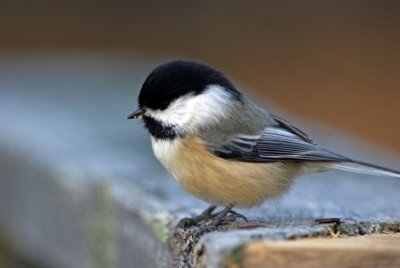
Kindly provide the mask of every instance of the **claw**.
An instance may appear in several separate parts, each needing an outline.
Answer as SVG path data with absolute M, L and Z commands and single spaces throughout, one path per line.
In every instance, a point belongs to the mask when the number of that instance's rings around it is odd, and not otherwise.
M 209 207 L 199 215 L 191 218 L 185 218 L 180 221 L 177 226 L 178 227 L 186 229 L 187 228 L 196 225 L 197 223 L 204 222 L 204 224 L 200 225 L 197 230 L 194 231 L 193 235 L 197 236 L 197 237 L 205 233 L 210 232 L 216 230 L 218 226 L 228 221 L 233 220 L 240 218 L 247 222 L 249 221 L 245 216 L 239 213 L 232 210 L 233 205 L 228 205 L 221 211 L 216 213 L 212 213 L 216 208 L 216 206 L 211 206 Z M 210 222 L 206 223 L 207 220 L 210 220 Z
M 242 219 L 246 222 L 248 222 L 247 216 L 246 218 L 243 214 L 242 214 L 232 210 L 231 209 L 229 213 L 236 216 L 237 217 Z
M 216 206 L 210 206 L 200 214 L 196 216 L 189 218 L 191 217 L 184 218 L 180 220 L 177 226 L 179 228 L 185 228 L 193 226 L 202 221 L 204 221 L 212 218 L 216 216 L 215 215 L 211 213 L 216 209 Z

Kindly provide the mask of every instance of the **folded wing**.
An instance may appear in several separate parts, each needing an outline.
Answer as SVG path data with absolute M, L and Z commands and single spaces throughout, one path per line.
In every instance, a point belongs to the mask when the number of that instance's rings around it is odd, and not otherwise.
M 294 160 L 334 162 L 348 161 L 350 159 L 322 148 L 303 132 L 286 121 L 278 117 L 274 117 L 277 123 L 276 125 L 264 128 L 259 135 L 245 135 L 241 134 L 233 135 L 226 135 L 222 134 L 218 142 L 212 141 L 206 138 L 208 149 L 216 155 L 225 159 L 247 162 L 256 162 L 260 163 Z

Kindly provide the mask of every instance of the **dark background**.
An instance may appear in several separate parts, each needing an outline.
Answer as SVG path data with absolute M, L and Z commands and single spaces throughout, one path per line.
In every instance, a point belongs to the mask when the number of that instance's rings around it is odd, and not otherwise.
M 76 1 L 48 0 L 38 1 L 16 0 L 1 0 L 0 5 L 0 54 L 37 53 L 62 53 L 66 51 L 113 53 L 128 53 L 151 59 L 193 59 L 211 64 L 221 69 L 248 90 L 258 90 L 255 94 L 276 103 L 291 113 L 323 122 L 390 149 L 400 151 L 400 124 L 398 120 L 400 109 L 398 102 L 400 95 L 400 1 L 288 1 L 126 1 L 122 0 L 106 1 Z

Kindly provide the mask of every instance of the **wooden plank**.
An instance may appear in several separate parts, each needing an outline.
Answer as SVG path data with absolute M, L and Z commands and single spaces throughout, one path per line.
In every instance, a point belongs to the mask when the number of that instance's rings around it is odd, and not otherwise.
M 251 267 L 249 268 L 264 267 L 288 268 L 295 267 L 321 268 L 339 267 L 343 268 L 348 267 L 400 267 L 400 234 L 382 234 L 378 235 L 373 235 L 356 237 L 338 238 L 323 238 L 307 239 L 291 241 L 265 241 L 248 244 L 241 248 L 235 249 L 227 259 L 227 267 Z

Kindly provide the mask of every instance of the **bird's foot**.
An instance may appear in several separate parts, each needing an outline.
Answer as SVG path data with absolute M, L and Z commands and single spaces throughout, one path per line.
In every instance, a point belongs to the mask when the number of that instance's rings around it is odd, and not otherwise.
M 177 226 L 179 228 L 186 228 L 195 225 L 200 222 L 205 221 L 214 217 L 215 217 L 215 214 L 211 213 L 216 209 L 216 206 L 210 206 L 200 214 L 196 216 L 192 217 L 187 217 L 180 220 Z
M 238 218 L 240 218 L 247 222 L 248 222 L 247 218 L 243 215 L 232 210 L 233 206 L 229 205 L 219 212 L 214 214 L 211 214 L 209 218 L 212 220 L 208 223 L 200 226 L 194 231 L 193 235 L 198 237 L 205 233 L 211 232 L 217 230 L 219 226 L 225 223 L 229 222 L 233 222 Z
M 216 213 L 212 213 L 216 208 L 216 206 L 211 206 L 209 207 L 200 214 L 196 216 L 184 218 L 180 220 L 177 226 L 178 227 L 182 228 L 186 228 L 197 224 L 198 223 L 205 221 L 211 220 L 211 225 L 217 226 L 228 220 L 235 220 L 236 218 L 240 218 L 244 220 L 246 222 L 248 222 L 248 220 L 244 215 L 232 210 L 233 206 L 232 207 L 231 205 L 226 207 L 222 210 L 221 211 Z
M 239 218 L 243 219 L 247 224 L 248 222 L 248 221 L 247 217 L 246 217 L 242 214 L 232 210 L 230 210 L 229 213 L 230 214 L 233 216 L 237 217 L 235 218 Z
M 238 218 L 240 218 L 247 222 L 248 222 L 247 218 L 243 215 L 239 213 L 232 210 L 233 206 L 234 205 L 229 205 L 219 212 L 212 215 L 211 222 L 206 225 L 208 225 L 215 228 L 224 223 L 229 221 L 233 221 L 237 219 Z

